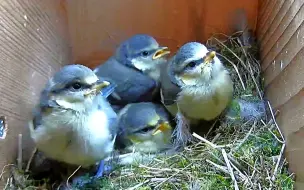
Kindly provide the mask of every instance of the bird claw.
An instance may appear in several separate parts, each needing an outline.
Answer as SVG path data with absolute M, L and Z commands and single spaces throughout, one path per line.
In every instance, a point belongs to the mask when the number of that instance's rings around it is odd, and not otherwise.
M 104 170 L 104 160 L 101 160 L 99 164 L 97 172 L 95 176 L 95 178 L 101 178 L 103 176 Z
M 79 187 L 83 187 L 88 184 L 92 184 L 96 179 L 100 179 L 105 174 L 107 174 L 111 172 L 112 171 L 112 167 L 105 164 L 104 160 L 101 160 L 99 164 L 97 173 L 93 176 L 90 177 L 84 176 L 77 177 L 73 179 L 73 186 Z
M 110 166 L 105 164 L 104 160 L 101 160 L 98 167 L 98 170 L 95 176 L 93 177 L 97 178 L 101 178 L 104 174 L 107 174 L 111 172 L 113 168 Z
M 95 179 L 95 177 L 88 177 L 84 176 L 80 176 L 75 178 L 74 177 L 72 184 L 74 185 L 72 186 L 79 187 L 83 187 L 88 184 L 91 184 Z

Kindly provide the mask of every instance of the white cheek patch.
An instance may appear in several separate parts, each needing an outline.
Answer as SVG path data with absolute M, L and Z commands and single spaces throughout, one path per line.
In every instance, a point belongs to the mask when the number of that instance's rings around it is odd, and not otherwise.
M 73 103 L 63 100 L 55 100 L 57 104 L 66 109 L 71 109 L 76 111 L 80 111 L 85 109 L 85 107 L 83 103 L 84 102 L 73 102 Z
M 197 84 L 197 79 L 195 78 L 181 78 L 182 82 L 186 85 L 192 85 L 190 86 Z
M 135 67 L 140 70 L 143 71 L 148 70 L 152 68 L 152 64 L 148 62 L 144 62 L 136 60 L 132 59 L 134 60 L 131 60 L 131 61 L 134 66 Z

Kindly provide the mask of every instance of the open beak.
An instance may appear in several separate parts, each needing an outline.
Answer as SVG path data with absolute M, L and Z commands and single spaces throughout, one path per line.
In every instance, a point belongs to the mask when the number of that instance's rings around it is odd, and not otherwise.
M 169 123 L 167 122 L 164 122 L 160 123 L 152 134 L 153 136 L 158 134 L 162 132 L 167 132 L 165 131 L 171 130 L 171 127 Z
M 85 97 L 86 96 L 99 93 L 103 88 L 108 87 L 111 83 L 109 82 L 104 80 L 104 81 L 97 82 L 97 84 L 93 85 L 89 91 L 85 93 Z
M 154 60 L 162 57 L 170 53 L 169 49 L 167 48 L 169 47 L 160 47 L 155 53 L 152 58 Z
M 214 51 L 210 51 L 212 52 L 208 52 L 204 60 L 204 63 L 207 64 L 211 63 L 216 55 L 216 52 Z

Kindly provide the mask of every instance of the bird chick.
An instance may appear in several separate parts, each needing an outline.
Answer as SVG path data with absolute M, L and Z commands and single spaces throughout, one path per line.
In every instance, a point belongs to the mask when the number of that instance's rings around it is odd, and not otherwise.
M 107 81 L 100 81 L 91 69 L 81 65 L 66 65 L 49 80 L 41 94 L 39 104 L 34 112 L 33 119 L 29 122 L 30 134 L 38 149 L 48 157 L 68 164 L 76 165 L 80 165 L 84 167 L 88 167 L 95 164 L 110 154 L 113 149 L 116 136 L 116 127 L 117 116 L 106 99 L 114 90 L 115 86 Z
M 134 151 L 138 151 L 144 153 L 153 153 L 162 151 L 166 149 L 170 148 L 171 142 L 172 128 L 170 120 L 170 116 L 162 105 L 149 102 L 144 102 L 138 103 L 129 104 L 119 111 L 118 116 L 118 124 L 119 130 L 118 134 L 117 139 L 118 146 L 123 147 L 125 151 L 130 152 Z
M 190 137 L 188 126 L 195 121 L 203 120 L 208 121 L 212 120 L 219 116 L 229 103 L 231 100 L 233 92 L 233 83 L 228 72 L 216 55 L 216 52 L 212 51 L 210 52 L 203 44 L 196 42 L 190 42 L 183 45 L 173 57 L 169 60 L 161 75 L 161 94 L 162 102 L 173 115 L 177 115 L 178 121 L 175 133 L 177 142 L 186 142 Z
M 160 75 L 160 65 L 165 63 L 167 60 L 164 55 L 168 55 L 170 52 L 167 47 L 160 46 L 156 40 L 151 36 L 142 34 L 138 34 L 131 37 L 122 43 L 121 44 L 116 51 L 115 56 L 118 61 L 123 64 L 131 68 L 136 69 L 149 76 L 158 82 Z
M 159 85 L 158 83 L 160 75 L 160 66 L 166 62 L 165 56 L 170 53 L 167 47 L 161 47 L 153 37 L 143 34 L 137 34 L 122 42 L 116 50 L 115 54 L 104 63 L 95 68 L 94 71 L 98 77 L 103 77 L 110 78 L 117 84 L 117 88 L 115 89 L 116 97 L 112 96 L 108 99 L 112 105 L 121 105 L 121 107 L 131 103 L 146 101 L 152 101 L 158 95 Z

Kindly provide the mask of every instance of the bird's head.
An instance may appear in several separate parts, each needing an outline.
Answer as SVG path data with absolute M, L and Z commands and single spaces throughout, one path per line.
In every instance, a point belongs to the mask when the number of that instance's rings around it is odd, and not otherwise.
M 170 74 L 180 86 L 198 86 L 202 84 L 208 83 L 214 77 L 216 77 L 216 73 L 221 66 L 221 62 L 217 57 L 215 51 L 209 51 L 203 44 L 196 42 L 190 42 L 185 44 L 179 49 L 170 65 Z
M 123 64 L 145 73 L 146 72 L 156 69 L 162 63 L 166 62 L 165 56 L 170 53 L 168 47 L 161 47 L 156 40 L 152 37 L 148 35 L 142 34 L 138 34 L 131 37 L 125 41 L 117 48 L 115 56 L 117 60 Z
M 140 151 L 145 152 L 151 152 L 160 151 L 165 148 L 168 148 L 169 144 L 171 143 L 172 127 L 170 123 L 168 115 L 162 110 L 156 110 L 161 108 L 156 106 L 151 103 L 140 103 L 138 104 L 134 104 L 129 107 L 127 111 L 128 113 L 124 115 L 125 124 L 127 124 L 122 127 L 125 127 L 125 135 L 126 139 L 130 141 L 133 147 Z
M 52 107 L 52 103 L 56 105 L 63 109 L 71 109 L 75 111 L 81 111 L 85 110 L 93 105 L 95 97 L 100 94 L 101 96 L 106 97 L 110 95 L 114 91 L 115 85 L 105 80 L 99 80 L 92 70 L 84 66 L 80 65 L 66 65 L 50 79 L 43 92 L 42 92 L 40 104 L 46 105 Z

